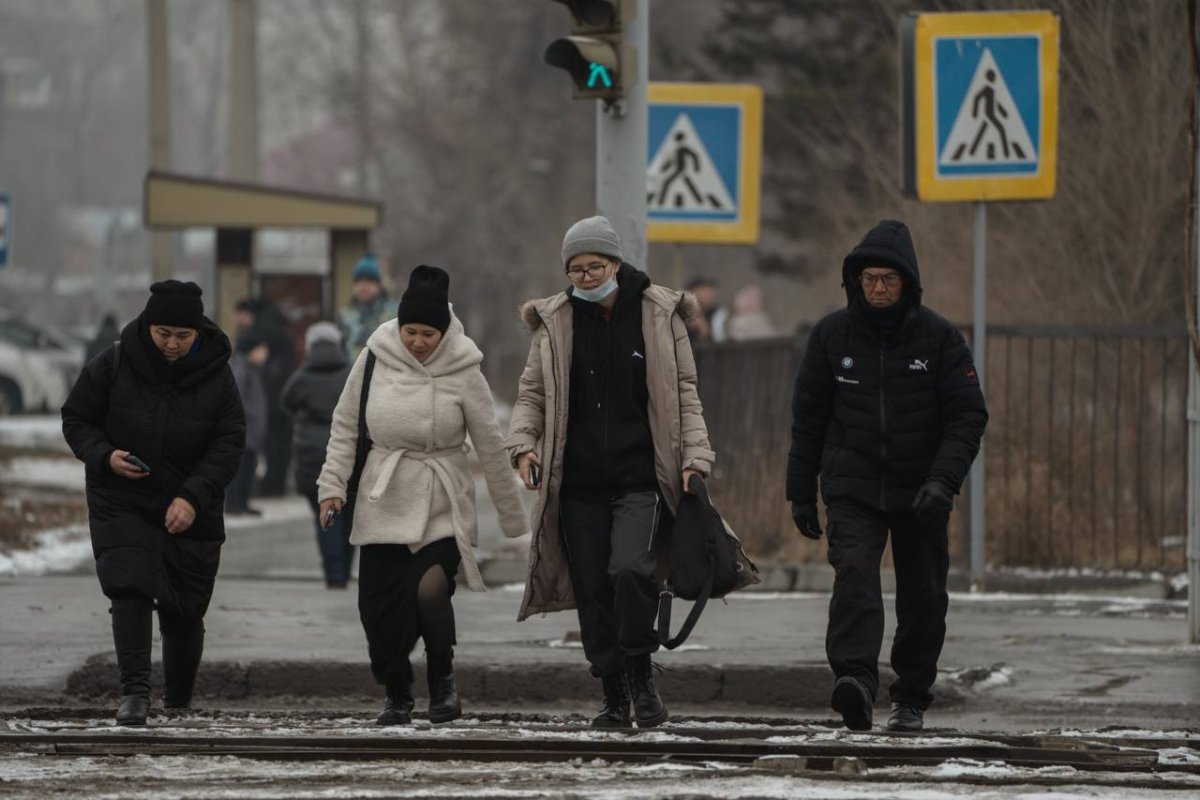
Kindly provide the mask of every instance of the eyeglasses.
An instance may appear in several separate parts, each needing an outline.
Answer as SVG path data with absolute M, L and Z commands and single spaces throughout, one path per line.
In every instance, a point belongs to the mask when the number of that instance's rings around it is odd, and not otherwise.
M 871 289 L 881 281 L 887 289 L 891 289 L 895 288 L 901 284 L 902 278 L 898 272 L 891 272 L 884 274 L 875 274 L 863 272 L 860 275 L 859 281 L 864 288 Z
M 596 262 L 582 267 L 567 268 L 564 272 L 573 280 L 582 280 L 585 274 L 588 278 L 596 279 L 601 278 L 610 265 L 609 262 Z

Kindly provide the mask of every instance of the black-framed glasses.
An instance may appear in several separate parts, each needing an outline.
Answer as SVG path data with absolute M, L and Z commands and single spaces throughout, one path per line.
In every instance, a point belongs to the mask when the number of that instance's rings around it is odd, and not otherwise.
M 898 272 L 891 272 L 884 274 L 874 274 L 864 272 L 860 274 L 859 280 L 863 287 L 869 289 L 873 288 L 878 282 L 882 281 L 885 287 L 889 289 L 895 288 L 901 284 L 902 278 Z
M 581 267 L 565 268 L 565 273 L 573 280 L 581 280 L 585 275 L 590 278 L 595 279 L 601 278 L 610 265 L 610 262 L 595 262 Z

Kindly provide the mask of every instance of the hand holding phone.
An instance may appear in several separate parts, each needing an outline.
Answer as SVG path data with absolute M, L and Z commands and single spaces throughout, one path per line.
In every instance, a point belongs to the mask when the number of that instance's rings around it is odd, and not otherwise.
M 330 506 L 324 515 L 322 527 L 327 530 L 332 524 L 338 512 L 335 506 L 331 505 Z
M 529 466 L 529 471 L 530 481 L 533 486 L 536 487 L 540 486 L 540 466 L 535 462 L 531 462 Z
M 135 455 L 131 453 L 129 453 L 124 456 L 124 460 L 141 472 L 148 473 L 150 472 L 150 468 L 145 462 Z

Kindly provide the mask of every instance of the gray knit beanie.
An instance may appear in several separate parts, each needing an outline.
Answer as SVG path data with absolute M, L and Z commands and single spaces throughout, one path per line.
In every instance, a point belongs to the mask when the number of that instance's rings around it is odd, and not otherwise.
M 341 333 L 336 324 L 326 321 L 320 321 L 310 326 L 305 333 L 305 340 L 306 350 L 311 350 L 314 345 L 319 342 L 330 342 L 339 346 L 341 345 Z
M 608 256 L 623 261 L 619 236 L 607 218 L 598 215 L 578 221 L 565 233 L 562 249 L 562 256 L 564 267 L 574 257 L 581 254 L 592 253 Z

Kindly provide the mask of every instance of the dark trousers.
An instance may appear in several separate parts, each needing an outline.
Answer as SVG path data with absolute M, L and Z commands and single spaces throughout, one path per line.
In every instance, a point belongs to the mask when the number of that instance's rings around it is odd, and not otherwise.
M 291 459 L 292 439 L 292 426 L 288 417 L 281 413 L 271 413 L 268 417 L 267 439 L 265 452 L 266 470 L 259 489 L 260 496 L 269 497 L 282 496 L 286 490 L 286 479 Z
M 603 502 L 570 498 L 561 499 L 561 523 L 580 624 L 583 646 L 593 674 L 600 677 L 618 674 L 624 669 L 626 656 L 653 653 L 659 645 L 654 629 L 659 594 L 656 576 L 657 558 L 655 538 L 663 512 L 663 503 L 657 492 L 634 492 Z
M 445 652 L 456 643 L 453 614 L 450 600 L 455 588 L 454 579 L 461 559 L 455 539 L 449 538 L 435 541 L 413 553 L 406 544 L 372 544 L 363 546 L 360 553 L 358 602 L 361 621 L 366 635 L 372 672 L 377 682 L 387 687 L 390 696 L 400 697 L 407 693 L 412 680 L 410 656 L 418 638 L 425 638 L 427 650 Z M 435 570 L 442 572 L 445 580 L 426 583 L 428 573 Z M 440 614 L 422 614 L 422 606 L 442 606 Z M 426 584 L 434 590 L 427 593 L 421 591 Z M 437 641 L 441 647 L 431 647 L 430 639 Z
M 864 682 L 874 697 L 878 690 L 878 661 L 884 630 L 884 614 L 880 578 L 880 563 L 890 530 L 896 583 L 896 630 L 891 653 L 891 665 L 898 678 L 890 687 L 890 700 L 926 708 L 932 700 L 930 690 L 936 678 L 937 664 L 945 639 L 948 598 L 946 587 L 949 564 L 947 532 L 948 514 L 924 520 L 909 512 L 883 512 L 855 501 L 835 498 L 827 505 L 829 560 L 836 574 L 830 607 L 826 643 L 827 657 L 836 677 L 851 676 Z
M 247 507 L 248 501 L 252 491 L 257 465 L 257 452 L 250 449 L 245 449 L 236 474 L 226 489 L 226 500 L 225 507 L 227 511 L 234 512 L 244 511 Z
M 346 518 L 353 508 L 344 509 L 342 513 L 335 515 L 332 523 L 328 529 L 324 529 L 319 514 L 319 505 L 316 491 L 304 493 L 315 516 L 316 536 L 326 582 L 335 585 L 344 585 L 349 581 L 355 547 L 349 543 L 349 533 L 350 523 Z

